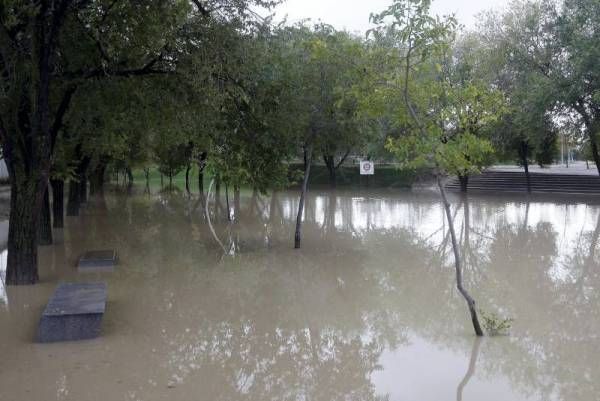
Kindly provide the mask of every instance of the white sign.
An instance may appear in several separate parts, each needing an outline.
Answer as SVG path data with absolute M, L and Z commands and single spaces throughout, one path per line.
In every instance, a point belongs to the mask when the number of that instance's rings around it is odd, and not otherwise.
M 374 175 L 374 163 L 370 161 L 361 161 L 360 164 L 360 175 Z

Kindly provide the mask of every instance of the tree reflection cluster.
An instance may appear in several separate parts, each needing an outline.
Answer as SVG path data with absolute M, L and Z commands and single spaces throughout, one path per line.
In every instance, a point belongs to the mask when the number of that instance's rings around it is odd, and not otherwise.
M 142 240 L 165 244 L 157 249 L 181 249 L 181 255 L 191 252 L 189 273 L 212 283 L 203 294 L 208 299 L 218 299 L 220 307 L 190 309 L 178 288 L 180 314 L 195 313 L 184 320 L 201 323 L 190 332 L 170 333 L 169 366 L 181 378 L 192 365 L 206 374 L 207 365 L 216 384 L 212 399 L 234 397 L 242 399 L 379 399 L 371 380 L 383 350 L 402 347 L 413 334 L 467 355 L 472 352 L 468 325 L 452 279 L 451 256 L 441 208 L 435 199 L 422 195 L 364 198 L 333 191 L 308 196 L 305 212 L 305 250 L 287 250 L 294 223 L 295 197 L 283 192 L 262 199 L 255 194 L 244 201 L 235 224 L 220 220 L 219 228 L 237 256 L 225 259 L 218 256 L 218 248 L 207 245 L 214 261 L 226 272 L 194 268 L 194 261 L 211 259 L 210 252 L 197 245 L 211 243 L 200 213 L 182 214 L 181 198 L 172 199 L 166 204 L 149 202 L 147 208 L 130 208 L 159 216 L 140 216 L 139 221 L 160 223 L 160 230 L 147 229 L 134 220 L 132 226 L 161 237 Z M 593 349 L 599 346 L 600 319 L 598 315 L 600 280 L 596 251 L 600 229 L 600 210 L 580 204 L 564 205 L 568 210 L 585 208 L 586 218 L 560 222 L 569 211 L 553 221 L 530 217 L 533 211 L 546 205 L 464 198 L 454 204 L 468 287 L 473 288 L 483 307 L 516 318 L 511 338 L 488 342 L 482 350 L 478 367 L 482 375 L 504 375 L 525 394 L 535 394 L 544 399 L 578 400 L 600 392 L 600 376 L 595 366 Z M 192 283 L 187 290 L 198 290 Z
M 553 219 L 541 218 L 537 210 L 549 206 L 537 203 L 528 204 L 479 198 L 454 201 L 456 225 L 465 262 L 465 279 L 483 308 L 516 318 L 510 335 L 474 344 L 462 302 L 454 286 L 452 263 L 441 207 L 435 196 L 420 194 L 354 196 L 340 191 L 309 194 L 305 209 L 303 250 L 289 249 L 295 221 L 296 197 L 285 192 L 243 196 L 231 223 L 216 203 L 209 208 L 217 232 L 232 251 L 226 257 L 212 238 L 200 200 L 174 195 L 121 197 L 107 195 L 102 213 L 83 215 L 81 225 L 67 225 L 64 234 L 69 253 L 96 243 L 117 244 L 123 265 L 111 287 L 126 306 L 132 331 L 146 335 L 154 350 L 151 362 L 162 367 L 150 378 L 153 382 L 168 383 L 206 400 L 385 400 L 387 396 L 378 390 L 373 380 L 384 352 L 411 346 L 411 339 L 418 338 L 464 356 L 466 371 L 456 383 L 456 399 L 467 399 L 472 376 L 482 380 L 506 377 L 514 390 L 531 399 L 575 401 L 592 400 L 600 391 L 600 371 L 596 369 L 600 327 L 600 277 L 597 247 L 600 234 L 600 209 L 580 204 L 555 206 L 568 209 Z M 146 362 L 132 358 L 133 369 L 142 369 Z M 396 366 L 400 375 L 411 366 Z

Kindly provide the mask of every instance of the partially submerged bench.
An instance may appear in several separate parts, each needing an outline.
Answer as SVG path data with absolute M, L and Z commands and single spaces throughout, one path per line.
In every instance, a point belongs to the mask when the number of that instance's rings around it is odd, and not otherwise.
M 82 255 L 78 262 L 78 270 L 82 272 L 103 271 L 112 271 L 117 262 L 117 255 L 115 250 L 95 250 L 93 251 L 89 251 Z
M 63 283 L 59 284 L 43 312 L 38 329 L 38 341 L 42 343 L 64 341 L 71 341 L 95 338 L 100 334 L 102 318 L 105 310 L 107 295 L 107 288 L 105 283 Z

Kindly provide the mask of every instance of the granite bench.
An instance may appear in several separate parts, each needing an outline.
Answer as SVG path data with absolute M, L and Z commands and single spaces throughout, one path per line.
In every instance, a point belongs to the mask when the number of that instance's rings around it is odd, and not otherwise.
M 38 329 L 38 341 L 43 343 L 65 341 L 71 341 L 95 338 L 100 334 L 102 318 L 105 310 L 107 295 L 107 287 L 105 283 L 60 283 L 56 289 L 43 312 Z
M 117 255 L 115 250 L 95 250 L 93 251 L 89 251 L 82 255 L 78 262 L 78 270 L 82 272 L 107 271 L 112 271 L 117 262 Z

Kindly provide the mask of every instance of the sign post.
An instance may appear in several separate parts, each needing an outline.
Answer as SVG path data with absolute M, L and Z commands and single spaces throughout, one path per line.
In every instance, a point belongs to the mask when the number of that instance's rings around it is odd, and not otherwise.
M 367 184 L 367 188 L 369 185 L 369 176 L 374 175 L 374 163 L 371 161 L 361 161 L 360 164 L 360 175 L 362 176 L 366 176 Z

